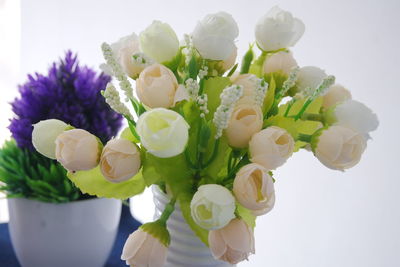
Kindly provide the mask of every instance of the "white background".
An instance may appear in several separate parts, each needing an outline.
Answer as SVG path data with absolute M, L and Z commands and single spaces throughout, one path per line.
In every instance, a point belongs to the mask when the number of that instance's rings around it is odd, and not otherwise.
M 256 254 L 239 266 L 309 267 L 400 266 L 400 225 L 399 122 L 399 102 L 400 58 L 398 50 L 400 46 L 400 1 L 351 1 L 347 0 L 325 1 L 208 1 L 137 1 L 61 0 L 35 1 L 21 0 L 21 50 L 18 49 L 18 36 L 8 36 L 8 42 L 13 44 L 5 51 L 1 48 L 1 55 L 11 55 L 9 51 L 13 51 L 13 61 L 3 68 L 8 57 L 1 57 L 0 134 L 1 143 L 9 134 L 4 126 L 8 125 L 9 108 L 6 104 L 16 92 L 15 83 L 25 82 L 24 74 L 36 71 L 42 72 L 67 49 L 78 51 L 81 61 L 96 68 L 102 61 L 99 46 L 103 40 L 111 42 L 133 31 L 138 33 L 155 19 L 167 22 L 175 29 L 178 35 L 191 32 L 196 22 L 207 13 L 223 10 L 231 13 L 239 24 L 240 32 L 237 44 L 242 54 L 253 39 L 253 28 L 258 18 L 276 4 L 302 19 L 306 25 L 306 33 L 293 50 L 294 54 L 300 65 L 316 65 L 337 76 L 337 81 L 350 89 L 354 98 L 368 104 L 378 115 L 381 123 L 359 165 L 344 173 L 332 171 L 323 167 L 311 154 L 304 152 L 298 153 L 276 172 L 276 185 L 277 201 L 274 210 L 257 221 L 256 236 Z M 13 68 L 13 76 L 3 74 Z M 14 25 L 18 30 L 18 21 L 13 16 Z

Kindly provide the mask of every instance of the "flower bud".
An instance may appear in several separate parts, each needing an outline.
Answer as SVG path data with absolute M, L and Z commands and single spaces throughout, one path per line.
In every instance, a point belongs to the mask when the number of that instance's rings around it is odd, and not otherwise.
M 65 122 L 55 119 L 50 119 L 41 121 L 33 125 L 32 138 L 32 143 L 35 149 L 41 154 L 47 157 L 52 159 L 56 159 L 55 153 L 56 147 L 55 141 L 58 135 L 65 131 L 68 126 Z
M 104 177 L 109 181 L 115 183 L 125 181 L 131 178 L 137 174 L 140 168 L 140 153 L 137 147 L 132 142 L 125 139 L 112 139 L 107 143 L 103 149 L 101 156 L 100 163 L 100 169 Z
M 249 149 L 251 157 L 251 162 L 260 164 L 268 170 L 272 170 L 284 164 L 288 158 L 292 155 L 294 148 L 295 141 L 290 134 L 284 129 L 275 126 L 271 126 L 253 135 L 253 136 L 249 143 Z
M 189 126 L 181 115 L 174 111 L 162 108 L 157 108 L 143 113 L 139 118 L 137 124 L 137 132 L 141 139 L 141 144 L 146 148 L 149 153 L 161 158 L 166 158 L 175 156 L 182 153 L 184 150 L 188 141 L 189 136 L 188 132 Z
M 265 51 L 272 51 L 280 49 L 287 48 L 294 46 L 304 33 L 305 27 L 302 21 L 297 18 L 294 18 L 291 13 L 283 10 L 276 6 L 275 5 L 268 13 L 261 17 L 257 24 L 255 28 L 255 34 L 257 43 L 260 48 Z
M 362 135 L 348 128 L 341 126 L 330 126 L 327 130 L 323 130 L 320 134 L 313 138 L 312 143 L 314 154 L 322 164 L 331 169 L 338 170 L 342 170 L 350 168 L 356 165 L 360 161 L 362 153 L 363 153 L 366 147 L 366 141 Z
M 88 170 L 93 168 L 98 165 L 101 152 L 101 144 L 95 136 L 86 131 L 82 129 L 73 129 L 64 132 L 59 135 L 56 139 L 56 157 L 57 161 L 61 163 L 64 168 L 70 171 L 75 171 Z
M 255 103 L 255 92 L 257 84 L 256 81 L 257 77 L 255 75 L 251 74 L 239 74 L 231 77 L 231 80 L 233 84 L 239 85 L 243 86 L 243 93 L 241 98 L 237 101 L 236 105 L 247 104 L 254 105 Z
M 298 73 L 298 77 L 296 83 L 297 87 L 300 92 L 304 90 L 309 87 L 316 89 L 327 76 L 327 75 L 324 70 L 321 69 L 317 67 L 311 66 L 301 67 Z
M 292 68 L 296 67 L 297 63 L 293 56 L 291 52 L 280 51 L 280 52 L 275 53 L 267 58 L 264 63 L 264 74 L 268 74 L 276 72 L 281 72 L 287 75 L 291 72 Z
M 252 211 L 254 215 L 262 215 L 267 213 L 274 207 L 275 201 L 275 197 L 274 184 L 272 178 L 264 167 L 255 163 L 254 163 L 243 166 L 236 175 L 233 186 L 233 191 L 236 198 L 241 205 L 248 209 Z
M 235 45 L 234 48 L 230 56 L 226 59 L 222 61 L 220 61 L 218 66 L 225 72 L 226 71 L 233 67 L 235 64 L 237 56 L 237 48 Z
M 139 98 L 145 105 L 151 108 L 155 108 L 159 107 L 168 108 L 173 106 L 174 102 L 175 94 L 178 87 L 178 83 L 176 78 L 172 71 L 166 67 L 162 65 L 158 64 L 154 64 L 147 67 L 140 73 L 139 77 L 136 82 L 136 91 Z
M 253 135 L 261 130 L 263 122 L 263 116 L 262 112 L 261 107 L 253 104 L 243 104 L 235 107 L 228 124 L 226 131 L 226 137 L 227 135 L 229 145 L 236 148 L 243 148 L 247 147 L 250 140 Z
M 237 24 L 231 15 L 225 12 L 219 12 L 214 14 L 209 14 L 202 19 L 196 26 L 192 34 L 193 44 L 203 58 L 213 60 L 226 60 L 231 56 L 236 47 L 234 41 L 238 35 L 239 32 Z
M 222 228 L 217 230 L 213 230 L 209 232 L 209 241 L 210 249 L 214 257 L 214 258 L 228 262 L 232 264 L 236 264 L 248 258 L 249 255 L 255 253 L 255 246 L 254 235 L 253 231 L 243 220 L 237 219 L 232 219 L 228 225 Z
M 173 60 L 177 56 L 179 49 L 179 41 L 174 31 L 169 24 L 158 21 L 153 21 L 153 23 L 144 30 L 140 35 L 140 47 L 143 52 L 148 56 L 160 63 L 164 63 Z
M 338 84 L 334 84 L 336 85 L 331 86 L 327 92 L 323 97 L 323 102 L 322 106 L 327 109 L 336 105 L 352 98 L 350 91 Z
M 233 196 L 229 190 L 224 187 L 220 185 L 214 184 L 207 184 L 199 187 L 197 192 L 195 193 L 193 197 L 190 205 L 191 209 L 191 214 L 194 221 L 200 226 L 205 229 L 209 230 L 213 230 L 221 228 L 228 224 L 235 217 L 234 213 L 235 209 L 235 200 Z

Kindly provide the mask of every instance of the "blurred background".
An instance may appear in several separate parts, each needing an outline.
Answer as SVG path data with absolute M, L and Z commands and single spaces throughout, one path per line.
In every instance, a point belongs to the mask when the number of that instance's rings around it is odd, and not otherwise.
M 150 1 L 118 0 L 109 1 L 91 0 L 35 0 L 0 0 L 0 144 L 11 136 L 7 128 L 12 114 L 8 103 L 17 95 L 17 85 L 25 82 L 27 73 L 46 72 L 50 62 L 63 56 L 68 49 L 78 53 L 81 62 L 97 69 L 102 60 L 100 45 L 103 41 L 112 42 L 134 31 L 138 33 L 155 19 L 167 22 L 174 28 L 178 36 L 191 32 L 197 21 L 207 14 L 223 10 L 231 13 L 238 23 L 240 32 L 237 44 L 240 56 L 246 51 L 248 44 L 254 40 L 254 26 L 259 17 L 275 5 L 290 11 L 305 23 L 306 31 L 303 37 L 292 50 L 300 66 L 315 65 L 336 76 L 338 82 L 352 91 L 353 98 L 365 103 L 378 114 L 380 125 L 377 131 L 372 133 L 373 140 L 368 143 L 368 148 L 359 165 L 343 173 L 325 169 L 311 153 L 303 151 L 296 154 L 275 174 L 277 201 L 273 211 L 257 220 L 256 235 L 256 254 L 240 266 L 260 266 L 293 267 L 306 266 L 345 267 L 400 266 L 400 176 L 398 167 L 400 146 L 399 105 L 400 52 L 399 20 L 400 0 L 374 1 L 352 1 L 346 0 L 326 1 L 293 0 L 269 1 L 214 1 L 210 0 L 194 1 Z M 135 211 L 147 218 L 144 212 L 152 209 L 151 201 L 140 201 Z M 8 219 L 5 200 L 0 200 L 0 222 Z

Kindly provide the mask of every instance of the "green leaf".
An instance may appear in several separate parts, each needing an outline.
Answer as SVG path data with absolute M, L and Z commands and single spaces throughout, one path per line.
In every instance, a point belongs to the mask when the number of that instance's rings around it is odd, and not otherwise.
M 220 95 L 224 88 L 232 84 L 229 78 L 230 77 L 213 77 L 206 80 L 205 79 L 204 86 L 204 93 L 207 94 L 208 100 L 208 108 L 209 112 L 206 116 L 207 120 L 213 119 L 213 115 L 216 110 L 220 104 L 221 100 Z
M 218 149 L 218 153 L 214 160 L 211 163 L 211 164 L 204 169 L 204 173 L 209 176 L 213 179 L 215 183 L 219 182 L 219 180 L 227 175 L 227 170 L 226 166 L 227 166 L 228 159 L 231 149 L 228 143 L 227 139 L 225 135 L 223 135 L 220 139 Z M 207 159 L 211 156 L 212 151 L 214 147 L 215 138 L 214 141 L 209 143 Z
M 263 114 L 267 114 L 273 105 L 273 103 L 274 105 L 276 84 L 273 75 L 272 74 L 269 80 L 268 89 L 266 95 L 264 99 L 263 108 Z
M 142 173 L 146 186 L 149 186 L 153 184 L 157 184 L 158 182 L 162 180 L 162 176 L 157 171 L 155 167 L 153 162 L 154 156 L 147 152 L 145 152 L 142 160 L 143 166 Z
M 141 171 L 132 178 L 126 181 L 119 183 L 112 183 L 106 180 L 101 173 L 99 166 L 91 170 L 85 171 L 80 171 L 73 173 L 69 172 L 68 177 L 82 192 L 100 197 L 122 199 L 126 199 L 143 192 L 145 188 L 145 183 Z
M 251 213 L 251 211 L 241 205 L 242 204 L 236 203 L 236 215 L 246 222 L 247 225 L 253 229 L 255 228 L 256 224 L 256 216 Z
M 131 127 L 134 127 L 133 125 L 130 125 L 130 127 L 126 127 L 122 132 L 121 134 L 121 138 L 128 140 L 134 143 L 138 143 L 140 142 L 139 139 L 136 138 L 132 133 Z

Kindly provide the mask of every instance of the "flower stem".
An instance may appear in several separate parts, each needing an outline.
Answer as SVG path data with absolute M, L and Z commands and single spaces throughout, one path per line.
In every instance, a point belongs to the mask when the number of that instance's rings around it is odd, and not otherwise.
M 312 135 L 304 134 L 300 133 L 297 138 L 298 141 L 302 141 L 308 143 L 310 143 L 312 138 Z
M 165 206 L 164 210 L 159 219 L 159 221 L 165 225 L 170 216 L 173 212 L 175 209 L 176 197 L 173 197 L 169 203 Z

